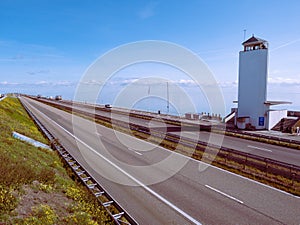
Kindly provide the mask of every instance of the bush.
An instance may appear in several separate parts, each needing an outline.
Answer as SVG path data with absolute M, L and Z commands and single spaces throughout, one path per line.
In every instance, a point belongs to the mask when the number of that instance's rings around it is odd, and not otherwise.
M 4 214 L 6 212 L 13 211 L 11 210 L 15 209 L 18 203 L 16 197 L 12 195 L 11 190 L 10 190 L 7 188 L 0 185 L 0 214 Z
M 24 184 L 30 184 L 33 180 L 37 180 L 42 183 L 53 183 L 55 179 L 55 172 L 50 168 L 43 168 L 39 170 L 31 163 L 27 161 L 23 160 L 15 159 L 9 156 L 3 151 L 0 155 L 0 174 L 5 174 L 4 176 L 0 176 L 0 185 L 18 187 Z
M 110 224 L 114 224 L 108 214 L 104 209 L 104 207 L 99 205 L 99 203 L 87 190 L 76 187 L 71 186 L 67 188 L 66 193 L 67 196 L 72 199 L 76 202 L 70 209 L 70 213 L 71 212 L 75 213 L 72 216 L 67 218 L 68 224 L 72 224 L 71 221 L 73 221 L 77 219 L 80 219 L 85 220 L 86 223 L 77 223 L 80 224 L 98 224 L 96 222 L 103 224 L 101 223 Z M 93 221 L 91 220 L 97 221 L 95 222 L 91 222 Z M 91 215 L 93 216 L 88 216 Z
M 20 224 L 37 225 L 54 225 L 58 221 L 58 217 L 55 212 L 51 207 L 47 205 L 41 204 L 40 206 L 31 208 L 33 211 L 32 216 L 27 218 L 23 220 Z
M 89 213 L 81 212 L 77 212 L 75 213 L 65 218 L 64 218 L 63 222 L 68 225 L 80 224 L 91 225 L 98 225 L 98 223 L 93 220 L 92 221 L 91 215 L 87 214 Z
M 13 192 L 9 189 L 0 185 L 0 214 L 11 211 L 17 207 L 18 202 L 16 197 L 10 192 Z

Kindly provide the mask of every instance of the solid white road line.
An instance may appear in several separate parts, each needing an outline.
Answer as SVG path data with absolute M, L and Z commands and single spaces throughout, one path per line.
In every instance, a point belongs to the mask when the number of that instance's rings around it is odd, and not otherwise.
M 255 146 L 249 145 L 246 147 L 251 148 L 264 151 L 271 152 L 273 151 L 269 149 L 268 149 Z
M 101 134 L 96 131 L 95 134 L 101 137 L 104 135 Z
M 42 115 L 58 127 L 64 131 L 72 137 L 88 148 L 93 152 L 106 161 L 117 169 L 143 188 L 150 193 L 163 202 L 174 210 L 176 211 L 187 219 L 194 223 L 194 224 L 201 225 L 201 223 L 176 206 L 166 199 L 147 186 L 137 179 L 130 174 L 114 163 L 102 155 L 90 146 L 74 135 L 67 130 L 63 127 L 54 121 L 46 115 L 35 108 L 36 107 L 30 106 L 39 112 Z
M 135 154 L 142 155 L 142 153 L 135 151 L 133 152 L 137 153 Z
M 143 154 L 131 148 L 128 148 L 128 150 L 132 151 L 137 154 L 140 155 L 141 155 Z
M 223 192 L 212 187 L 208 185 L 205 185 L 206 187 L 216 192 L 229 198 L 233 200 L 242 204 L 244 203 L 244 202 L 238 199 Z

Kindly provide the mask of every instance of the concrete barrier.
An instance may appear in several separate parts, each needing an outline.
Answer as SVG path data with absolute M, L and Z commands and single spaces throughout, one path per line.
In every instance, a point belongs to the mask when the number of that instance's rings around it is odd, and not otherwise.
M 26 142 L 36 147 L 44 148 L 45 149 L 52 150 L 49 146 L 35 140 L 23 135 L 16 132 L 14 132 L 13 131 L 12 136 L 15 138 Z
M 0 102 L 6 98 L 7 96 L 6 95 L 0 98 Z

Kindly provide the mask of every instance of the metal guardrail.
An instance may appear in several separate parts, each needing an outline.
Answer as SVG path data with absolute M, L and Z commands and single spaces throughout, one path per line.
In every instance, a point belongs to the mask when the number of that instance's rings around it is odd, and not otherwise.
M 22 105 L 26 111 L 41 131 L 50 142 L 53 149 L 57 151 L 66 164 L 70 167 L 73 172 L 77 177 L 95 197 L 106 210 L 110 217 L 111 217 L 115 224 L 121 225 L 125 224 L 129 225 L 137 225 L 138 223 L 120 206 L 118 202 L 113 199 L 108 193 L 96 180 L 93 176 L 89 174 L 85 168 L 60 144 L 57 140 L 49 131 L 37 118 L 22 101 L 20 101 Z M 105 201 L 101 200 L 101 197 L 104 197 Z M 124 217 L 126 221 L 123 221 Z
M 286 138 L 279 137 L 267 135 L 268 134 L 263 134 L 251 133 L 243 131 L 239 131 L 230 129 L 226 131 L 241 135 L 252 137 L 263 138 L 273 140 L 275 141 L 288 143 L 293 144 L 300 145 L 300 141 L 295 140 Z

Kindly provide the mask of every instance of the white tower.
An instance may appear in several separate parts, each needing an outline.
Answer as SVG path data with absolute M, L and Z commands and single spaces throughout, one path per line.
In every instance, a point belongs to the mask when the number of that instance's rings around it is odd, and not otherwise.
M 253 36 L 246 41 L 242 43 L 245 49 L 239 53 L 239 71 L 238 104 L 238 108 L 236 121 L 236 125 L 241 129 L 249 128 L 262 129 L 266 128 L 267 112 L 269 108 L 266 104 L 267 90 L 267 80 L 268 50 L 268 43 L 264 40 Z

